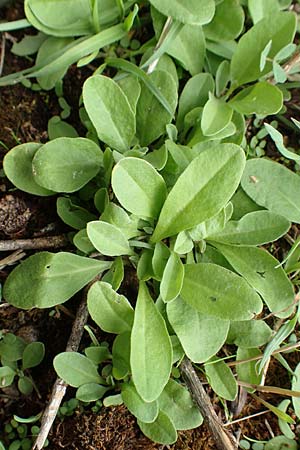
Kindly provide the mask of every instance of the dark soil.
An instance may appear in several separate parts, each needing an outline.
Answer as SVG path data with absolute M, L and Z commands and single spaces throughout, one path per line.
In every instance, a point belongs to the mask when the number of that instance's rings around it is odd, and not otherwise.
M 176 450 L 212 450 L 216 447 L 206 426 L 202 426 L 198 429 L 179 433 L 178 442 L 172 446 L 163 446 L 149 441 L 140 431 L 135 419 L 124 406 L 102 408 L 99 414 L 76 411 L 74 415 L 61 421 L 57 419 L 50 436 L 49 450 L 60 450 L 64 448 L 70 450 L 161 450 L 166 448 Z M 28 397 L 21 395 L 15 387 L 7 388 L 0 397 L 0 424 L 10 420 L 13 414 L 26 417 L 39 413 L 44 407 L 50 395 L 56 376 L 52 366 L 53 357 L 65 348 L 72 325 L 72 318 L 63 311 L 53 310 L 54 314 L 49 315 L 49 311 L 34 310 L 27 312 L 16 309 L 8 305 L 0 304 L 0 330 L 15 333 L 28 341 L 41 340 L 46 346 L 46 357 L 42 364 L 31 372 L 38 388 L 40 397 L 35 393 Z M 54 115 L 59 115 L 60 109 L 54 92 L 35 92 L 20 84 L 1 88 L 0 93 L 0 164 L 6 151 L 18 144 L 32 141 L 37 142 L 46 142 L 48 137 L 47 130 L 48 120 Z M 56 215 L 55 198 L 45 199 L 21 193 L 14 189 L 6 179 L 0 177 L 0 239 L 25 238 L 49 235 L 65 231 L 65 227 Z M 277 418 L 271 413 L 252 419 L 239 422 L 230 430 L 238 436 L 246 436 L 260 440 L 268 440 L 274 435 L 280 434 Z M 73 109 L 69 121 L 76 128 L 80 135 L 85 135 L 77 113 L 81 86 L 90 72 L 89 68 L 79 71 L 76 67 L 71 67 L 64 82 L 64 96 Z M 33 62 L 10 54 L 11 40 L 6 38 L 5 47 L 4 74 L 23 69 L 28 64 Z M 277 363 L 270 366 L 268 383 L 274 386 L 290 388 L 290 380 L 282 366 Z M 266 408 L 257 401 L 249 396 L 239 418 L 254 414 Z M 17 3 L 9 8 L 1 10 L 2 17 L 12 21 L 23 16 L 21 6 Z M 122 287 L 123 291 L 133 300 L 136 292 L 134 279 L 128 277 Z M 77 297 L 66 305 L 71 314 L 75 312 L 79 301 Z M 0 282 L 4 282 L 11 268 L 6 266 L 3 270 L 0 262 Z M 223 409 L 216 398 L 212 398 L 215 408 L 224 422 Z M 299 353 L 292 353 L 289 362 L 293 368 L 300 360 Z M 270 395 L 262 396 L 272 404 L 278 405 L 280 398 Z M 18 33 L 13 36 L 19 38 L 23 33 Z

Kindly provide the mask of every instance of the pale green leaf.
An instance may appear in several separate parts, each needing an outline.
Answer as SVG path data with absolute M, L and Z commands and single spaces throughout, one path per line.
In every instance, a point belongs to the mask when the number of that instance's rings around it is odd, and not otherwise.
M 182 287 L 184 275 L 184 267 L 182 262 L 180 258 L 176 253 L 172 252 L 165 267 L 160 285 L 160 293 L 162 298 L 164 302 L 169 302 L 175 299 L 180 293 Z
M 139 420 L 145 423 L 153 423 L 156 419 L 159 413 L 159 409 L 157 400 L 150 402 L 145 402 L 140 396 L 132 383 L 123 383 L 121 390 L 121 394 L 125 405 L 132 414 Z
M 138 420 L 138 424 L 143 434 L 153 441 L 156 442 L 167 445 L 175 443 L 177 440 L 177 434 L 176 429 L 173 423 L 169 417 L 164 412 L 160 411 L 156 419 L 153 423 L 145 423 Z
M 248 8 L 254 24 L 258 22 L 262 19 L 268 16 L 270 21 L 274 15 L 272 14 L 276 14 L 280 10 L 278 0 L 248 0 Z
M 253 247 L 227 245 L 219 243 L 214 243 L 218 249 L 226 258 L 230 264 L 262 297 L 270 310 L 278 317 L 288 317 L 291 313 L 294 300 L 294 293 L 293 286 L 282 267 L 278 267 L 278 261 L 269 253 L 265 250 Z
M 73 192 L 78 190 L 90 181 L 99 171 L 102 166 L 103 156 L 102 152 L 98 146 L 91 140 L 83 138 L 58 138 L 45 144 L 38 149 L 32 161 L 32 168 L 35 181 L 45 188 L 57 192 Z
M 26 309 L 30 309 L 34 307 L 43 308 L 48 308 L 65 302 L 86 285 L 97 275 L 108 269 L 112 262 L 91 259 L 64 252 L 56 253 L 42 252 L 31 256 L 14 269 L 8 277 L 4 287 L 3 295 L 7 302 L 19 308 Z
M 91 120 L 98 133 L 99 139 L 115 149 L 123 153 L 129 149 L 133 138 L 135 134 L 135 116 L 127 97 L 118 84 L 110 78 L 100 75 L 96 75 L 87 79 L 83 87 L 83 95 L 84 105 Z
M 131 355 L 130 359 L 133 381 L 138 392 L 144 401 L 149 402 L 156 400 L 159 396 L 167 383 L 170 375 L 172 363 L 172 348 L 171 343 L 164 320 L 158 311 L 150 295 L 144 282 L 141 282 L 135 311 L 134 322 L 131 337 Z
M 229 104 L 226 103 L 222 100 L 217 98 L 210 94 L 209 99 L 205 105 L 203 110 L 201 122 L 201 126 L 204 136 L 212 136 L 217 134 L 227 127 L 232 117 L 233 111 Z
M 22 369 L 26 369 L 38 366 L 40 364 L 44 357 L 45 353 L 45 347 L 43 343 L 41 342 L 32 342 L 25 347 L 22 358 Z
M 99 384 L 95 383 L 88 383 L 80 386 L 76 392 L 76 398 L 81 401 L 84 402 L 93 402 L 98 400 L 102 398 L 105 393 L 107 392 L 108 388 Z
M 131 330 L 134 316 L 134 311 L 127 298 L 122 295 L 117 294 L 112 288 L 110 284 L 100 281 L 93 284 L 93 286 L 89 289 L 87 302 L 88 306 L 88 311 L 92 318 L 101 329 L 109 333 L 120 334 Z
M 221 397 L 227 400 L 233 401 L 237 397 L 238 388 L 237 383 L 230 369 L 224 361 L 214 362 L 214 358 L 210 362 L 204 365 L 207 378 L 212 389 Z
M 93 221 L 88 223 L 87 228 L 87 234 L 93 246 L 100 252 L 104 255 L 111 256 L 130 255 L 132 252 L 129 245 L 128 240 L 121 230 L 115 226 L 109 223 L 101 221 Z
M 201 313 L 178 297 L 167 305 L 167 311 L 168 319 L 178 338 L 187 356 L 195 363 L 203 363 L 218 352 L 225 342 L 229 327 L 229 320 L 224 320 L 220 318 Z
M 120 160 L 114 168 L 112 174 L 112 188 L 118 200 L 124 208 L 136 215 L 143 217 L 147 217 L 156 218 L 158 215 L 165 200 L 167 192 L 165 183 L 162 177 L 153 167 L 150 163 L 141 159 L 131 157 L 127 157 Z
M 270 338 L 272 334 L 272 330 L 264 321 L 260 320 L 253 320 L 249 321 L 237 321 L 231 322 L 226 342 L 230 344 L 234 344 L 239 347 L 246 348 L 254 348 L 259 347 L 267 343 Z
M 292 390 L 296 391 L 300 391 L 300 364 L 299 362 L 295 369 L 293 378 L 292 379 L 292 387 L 291 385 Z M 300 418 L 300 398 L 298 397 L 292 397 L 292 401 L 295 413 L 298 419 Z
M 222 319 L 237 320 L 248 320 L 254 318 L 252 317 L 261 312 L 263 306 L 259 296 L 248 284 L 245 280 L 234 273 L 220 266 L 208 263 L 202 263 L 198 264 L 189 264 L 185 265 L 185 275 L 181 295 L 184 300 L 200 312 L 206 315 L 215 316 Z
M 73 387 L 79 387 L 86 384 L 91 383 L 100 383 L 101 379 L 97 371 L 96 365 L 87 358 L 87 357 L 76 352 L 62 352 L 55 357 L 53 361 L 54 368 L 60 378 L 61 378 L 68 384 Z
M 282 165 L 271 160 L 258 158 L 247 161 L 244 173 L 241 181 L 242 187 L 250 198 L 260 205 L 275 213 L 282 215 L 288 220 L 293 222 L 300 223 L 300 177 Z
M 174 235 L 179 232 L 193 227 L 215 215 L 226 205 L 236 189 L 239 183 L 244 168 L 245 160 L 244 152 L 238 147 L 232 144 L 221 144 L 217 147 L 213 148 L 209 148 L 192 161 L 187 168 L 179 178 L 169 194 L 162 208 L 156 228 L 152 237 L 152 241 L 156 242 L 166 237 Z
M 91 221 L 96 220 L 96 216 L 85 209 L 73 203 L 69 198 L 63 197 L 59 197 L 57 200 L 57 213 L 61 220 L 71 227 L 76 229 L 81 230 L 86 227 L 87 223 Z
M 257 365 L 257 359 L 252 361 L 245 362 L 237 364 L 236 368 L 239 382 L 240 381 L 246 382 L 250 384 L 259 385 L 261 381 L 262 376 L 258 374 Z M 244 349 L 246 348 L 238 348 L 237 353 L 237 361 L 244 360 L 261 356 L 261 351 L 256 348 Z
M 130 371 L 130 339 L 131 333 L 128 331 L 120 334 L 115 338 L 112 349 L 112 362 L 113 366 L 112 371 L 113 376 L 116 380 L 120 380 L 126 378 Z
M 242 114 L 249 115 L 251 114 L 266 115 L 276 114 L 282 108 L 283 102 L 283 95 L 281 90 L 277 87 L 267 82 L 263 81 L 244 89 L 228 102 L 233 109 Z
M 218 4 L 213 19 L 209 24 L 204 26 L 204 32 L 206 37 L 214 41 L 227 41 L 232 40 L 238 37 L 242 31 L 245 17 L 243 9 L 238 0 L 224 0 Z
M 209 22 L 213 18 L 215 11 L 215 2 L 212 0 L 189 0 L 188 4 L 185 0 L 175 0 L 171 3 L 167 0 L 150 0 L 151 5 L 152 5 L 159 11 L 166 16 L 170 16 L 175 19 L 184 23 L 195 25 L 202 25 Z

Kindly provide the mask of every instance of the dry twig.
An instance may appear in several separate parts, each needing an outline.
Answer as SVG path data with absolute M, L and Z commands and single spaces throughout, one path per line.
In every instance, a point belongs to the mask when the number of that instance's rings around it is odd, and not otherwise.
M 24 250 L 51 248 L 59 248 L 67 246 L 69 242 L 65 235 L 60 235 L 56 236 L 52 236 L 30 239 L 26 239 L 8 240 L 0 241 L 0 251 L 12 251 L 21 249 Z
M 237 450 L 237 444 L 235 438 L 226 430 L 224 428 L 213 407 L 209 398 L 190 361 L 185 357 L 180 366 L 181 373 L 194 400 L 204 418 L 207 422 L 209 428 L 216 443 L 216 447 L 220 450 Z

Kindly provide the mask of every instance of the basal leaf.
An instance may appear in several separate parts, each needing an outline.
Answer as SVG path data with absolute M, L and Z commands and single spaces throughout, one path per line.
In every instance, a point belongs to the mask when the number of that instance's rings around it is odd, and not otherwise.
M 179 297 L 167 305 L 167 313 L 168 319 L 178 338 L 187 356 L 195 363 L 203 363 L 218 352 L 224 343 L 229 329 L 229 320 L 225 320 L 207 315 L 200 312 L 185 302 Z
M 87 234 L 89 239 L 93 245 L 98 251 L 104 255 L 111 256 L 130 255 L 132 252 L 129 245 L 128 240 L 121 230 L 115 226 L 109 223 L 101 221 L 93 221 L 88 223 L 87 228 Z
M 248 0 L 248 9 L 254 23 L 254 24 L 266 17 L 272 18 L 274 13 L 275 15 L 280 9 L 278 0 Z
M 229 244 L 246 245 L 262 245 L 276 240 L 285 235 L 290 227 L 290 222 L 284 218 L 284 217 L 269 211 L 255 211 L 247 214 L 238 221 L 230 221 L 226 224 L 224 229 L 217 233 L 208 235 L 207 240 L 210 240 Z
M 107 77 L 100 75 L 96 75 L 87 79 L 83 87 L 83 98 L 85 107 L 92 122 L 97 131 L 100 140 L 115 149 L 123 153 L 129 149 L 135 134 L 135 115 L 125 94 L 118 84 L 113 80 Z
M 112 349 L 112 362 L 113 366 L 112 371 L 113 377 L 117 380 L 125 379 L 130 372 L 130 345 L 131 331 L 126 331 L 116 337 L 114 341 Z
M 42 147 L 42 144 L 36 143 L 27 143 L 16 146 L 5 155 L 3 162 L 3 166 L 5 174 L 10 181 L 19 189 L 25 192 L 36 195 L 45 196 L 53 195 L 54 192 L 39 185 L 35 180 L 32 169 L 32 160 L 38 149 Z
M 167 0 L 150 0 L 150 3 L 159 11 L 166 16 L 170 16 L 175 19 L 181 22 L 186 23 L 193 25 L 202 25 L 209 22 L 212 19 L 215 12 L 215 2 L 212 0 L 191 0 L 187 3 L 183 0 L 175 0 L 171 3 Z
M 164 302 L 169 302 L 175 299 L 180 293 L 182 286 L 184 274 L 184 267 L 182 262 L 180 258 L 176 253 L 172 252 L 165 267 L 160 285 L 160 293 L 162 298 Z
M 221 397 L 227 400 L 233 401 L 236 398 L 238 389 L 236 381 L 230 369 L 224 361 L 213 362 L 215 358 L 213 358 L 211 363 L 205 364 L 205 371 L 210 385 L 215 392 Z
M 222 319 L 235 320 L 247 320 L 251 319 L 262 310 L 262 303 L 260 298 L 256 292 L 251 288 L 245 280 L 234 273 L 218 265 L 207 263 L 201 263 L 197 264 L 189 264 L 185 265 L 185 275 L 181 295 L 184 300 L 198 311 L 206 315 L 215 316 Z
M 112 174 L 112 188 L 118 200 L 124 208 L 136 215 L 142 217 L 147 217 L 156 218 L 158 215 L 165 200 L 167 192 L 165 183 L 162 177 L 153 167 L 150 163 L 141 159 L 128 157 L 120 160 L 114 168 Z
M 139 420 L 145 423 L 153 423 L 156 419 L 159 413 L 159 408 L 158 403 L 156 400 L 152 402 L 145 402 L 140 396 L 132 383 L 124 383 L 122 386 L 121 393 L 124 403 L 130 412 Z
M 177 434 L 176 429 L 173 423 L 167 414 L 161 411 L 160 411 L 156 420 L 152 423 L 145 423 L 138 420 L 138 424 L 144 435 L 153 441 L 163 444 L 168 445 L 175 443 L 177 439 Z
M 267 82 L 263 81 L 244 89 L 229 101 L 229 105 L 236 111 L 242 114 L 248 115 L 251 114 L 265 115 L 276 114 L 282 108 L 283 102 L 283 95 L 281 90 L 277 87 Z
M 230 344 L 234 344 L 239 347 L 246 348 L 254 348 L 259 347 L 267 343 L 270 338 L 272 334 L 272 330 L 264 321 L 260 320 L 252 320 L 250 321 L 237 321 L 231 322 L 229 332 L 226 341 Z
M 73 203 L 72 203 L 71 199 L 63 197 L 59 197 L 57 200 L 57 213 L 61 220 L 71 227 L 76 229 L 81 230 L 86 227 L 87 223 L 96 219 L 96 216 L 85 209 Z
M 214 41 L 226 41 L 234 39 L 238 37 L 242 31 L 244 23 L 244 12 L 241 6 L 239 1 L 235 0 L 224 0 L 218 4 L 216 8 L 215 14 L 212 21 L 207 25 L 205 25 L 204 30 L 205 35 L 208 39 L 212 39 Z
M 55 254 L 47 252 L 42 252 L 31 256 L 14 269 L 8 277 L 4 287 L 3 295 L 7 302 L 19 308 L 26 309 L 30 309 L 34 307 L 43 308 L 48 308 L 63 303 L 70 298 L 87 284 L 97 275 L 108 269 L 112 263 L 106 261 L 102 261 L 83 257 L 69 253 L 63 252 Z
M 221 144 L 217 147 L 213 148 L 209 148 L 192 161 L 187 168 L 179 178 L 168 196 L 162 208 L 156 228 L 152 237 L 152 241 L 156 242 L 166 237 L 174 235 L 179 232 L 193 227 L 213 216 L 219 212 L 227 203 L 233 194 L 237 187 L 241 177 L 244 168 L 245 160 L 244 152 L 238 147 L 232 144 Z
M 238 380 L 253 384 L 259 385 L 261 381 L 261 375 L 258 374 L 257 365 L 257 360 L 253 360 L 255 361 L 250 361 L 241 363 L 236 366 L 238 376 Z M 261 356 L 261 351 L 256 348 L 247 349 L 243 348 L 238 348 L 237 353 L 237 361 L 242 360 L 246 360 L 253 357 Z
M 203 419 L 198 409 L 194 403 L 188 390 L 183 386 L 174 380 L 170 379 L 158 400 L 160 410 L 166 413 L 169 417 L 177 430 L 186 430 L 195 428 L 201 425 L 203 421 Z
M 25 369 L 35 367 L 39 365 L 43 359 L 45 354 L 45 347 L 43 343 L 41 342 L 32 342 L 26 346 L 23 353 L 22 360 L 22 368 Z
M 61 378 L 72 387 L 79 387 L 88 383 L 101 383 L 101 379 L 97 371 L 96 365 L 87 358 L 87 357 L 76 352 L 64 352 L 59 354 L 55 357 L 53 362 L 54 368 L 60 378 Z
M 107 392 L 108 388 L 99 384 L 95 383 L 86 383 L 88 384 L 84 384 L 79 387 L 76 393 L 76 399 L 77 399 L 83 402 L 93 402 L 98 400 L 102 398 L 105 393 Z
M 171 108 L 171 111 L 167 111 L 165 107 L 158 100 L 144 82 L 141 87 L 141 93 L 137 105 L 136 120 L 137 132 L 137 136 L 142 146 L 147 146 L 162 135 L 165 131 L 165 126 L 171 122 L 177 105 L 177 86 L 171 74 L 162 70 L 156 70 L 148 76 L 151 81 L 168 102 Z
M 99 171 L 102 165 L 103 157 L 102 151 L 93 141 L 83 138 L 58 138 L 47 143 L 40 147 L 33 158 L 32 167 L 35 181 L 45 188 L 57 192 L 73 192 L 78 190 L 90 181 Z
M 212 136 L 217 134 L 223 130 L 227 127 L 232 117 L 233 111 L 229 104 L 225 103 L 223 100 L 217 98 L 210 94 L 209 99 L 205 105 L 203 110 L 201 122 L 201 126 L 204 136 Z
M 294 293 L 293 286 L 282 267 L 278 267 L 278 260 L 265 250 L 253 247 L 227 245 L 219 243 L 214 243 L 218 249 L 226 258 L 230 264 L 263 298 L 270 310 L 278 317 L 288 317 L 292 311 L 292 305 L 294 301 Z
M 134 322 L 131 337 L 131 356 L 130 358 L 133 381 L 138 392 L 144 401 L 149 402 L 156 400 L 159 396 L 167 383 L 170 375 L 172 363 L 172 348 L 171 343 L 164 320 L 158 311 L 149 293 L 145 284 L 141 282 L 135 311 Z
M 231 72 L 232 82 L 241 85 L 255 80 L 270 72 L 273 64 L 269 61 L 267 62 L 263 71 L 260 70 L 260 60 L 261 54 L 268 43 L 272 40 L 272 47 L 269 54 L 269 58 L 273 58 L 278 52 L 282 48 L 293 41 L 296 28 L 296 16 L 290 12 L 276 12 L 272 14 L 272 27 L 269 26 L 270 22 L 269 16 L 261 20 L 242 36 L 234 53 L 231 64 Z
M 266 159 L 257 158 L 247 161 L 244 173 L 241 182 L 242 187 L 249 197 L 253 199 L 258 204 L 268 209 L 273 212 L 281 215 L 293 222 L 300 223 L 300 177 L 296 174 L 282 165 L 273 161 Z
M 93 284 L 88 293 L 88 310 L 92 318 L 101 329 L 109 333 L 120 334 L 131 330 L 133 322 L 134 312 L 132 307 L 127 299 L 122 295 L 117 294 L 113 289 L 110 284 L 101 281 Z
M 295 369 L 294 374 L 292 381 L 292 390 L 299 391 L 300 391 L 300 364 L 299 362 Z M 300 398 L 298 397 L 292 397 L 292 401 L 295 413 L 298 419 L 300 418 Z

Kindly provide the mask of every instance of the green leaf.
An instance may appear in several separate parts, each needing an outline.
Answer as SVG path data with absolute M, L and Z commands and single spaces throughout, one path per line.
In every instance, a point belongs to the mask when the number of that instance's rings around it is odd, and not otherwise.
M 102 398 L 105 393 L 107 392 L 108 388 L 99 384 L 95 383 L 88 383 L 80 386 L 76 392 L 76 398 L 81 401 L 84 402 L 91 402 L 96 401 Z
M 285 436 L 287 438 L 291 439 L 295 439 L 296 435 L 295 434 L 291 429 L 288 423 L 282 419 L 279 418 L 278 423 L 279 427 L 281 431 Z M 284 399 L 286 400 L 282 400 L 278 406 L 278 410 L 279 409 L 285 413 L 286 413 L 287 410 L 290 404 L 290 400 L 288 399 Z
M 36 182 L 32 169 L 32 160 L 38 149 L 42 148 L 42 144 L 36 143 L 27 143 L 16 146 L 5 155 L 3 162 L 3 166 L 5 174 L 10 181 L 19 189 L 25 192 L 36 195 L 45 196 L 54 195 L 53 191 L 44 188 Z
M 267 62 L 267 59 L 272 46 L 272 40 L 270 40 L 264 49 L 261 54 L 260 61 L 260 70 L 263 71 Z
M 180 258 L 176 253 L 172 252 L 165 267 L 160 285 L 160 293 L 162 298 L 164 302 L 169 302 L 175 299 L 180 293 L 182 287 L 184 275 L 184 267 L 182 262 Z
M 229 245 L 214 243 L 218 250 L 223 254 L 230 264 L 262 297 L 270 310 L 278 317 L 287 317 L 291 314 L 294 300 L 294 293 L 293 286 L 282 267 L 278 267 L 278 261 L 270 254 L 265 250 L 253 247 Z
M 238 0 L 224 0 L 218 4 L 213 19 L 209 24 L 204 26 L 204 31 L 206 38 L 210 39 L 214 41 L 227 41 L 232 40 L 238 37 L 242 31 L 245 17 L 243 9 Z
M 101 221 L 94 221 L 88 223 L 87 228 L 87 234 L 90 240 L 93 245 L 98 251 L 104 255 L 111 256 L 130 255 L 132 252 L 129 245 L 128 240 L 125 236 L 122 231 L 115 226 L 109 223 Z
M 53 361 L 54 368 L 60 378 L 61 378 L 68 384 L 73 387 L 79 387 L 86 384 L 91 383 L 100 383 L 101 379 L 97 371 L 96 365 L 92 362 L 85 356 L 75 352 L 62 352 L 55 357 Z
M 31 256 L 14 269 L 8 277 L 4 286 L 3 295 L 7 302 L 19 308 L 26 309 L 30 309 L 34 307 L 43 308 L 48 308 L 63 303 L 70 298 L 87 284 L 97 275 L 108 269 L 112 263 L 105 261 L 95 260 L 64 252 L 56 253 L 42 252 Z
M 132 383 L 123 383 L 121 390 L 121 394 L 125 405 L 132 414 L 139 420 L 145 423 L 153 423 L 156 419 L 159 413 L 158 403 L 156 400 L 151 402 L 145 402 L 140 396 Z
M 148 87 L 147 85 L 143 83 L 140 96 L 137 105 L 136 119 L 137 129 L 137 136 L 140 142 L 141 146 L 147 146 L 162 135 L 165 131 L 165 126 L 171 122 L 177 105 L 177 87 L 172 75 L 167 72 L 161 70 L 157 70 L 147 76 L 152 83 L 164 97 L 170 106 L 171 110 L 167 110 Z M 150 122 L 152 126 L 148 126 Z
M 257 360 L 253 360 L 255 361 L 251 361 L 240 363 L 242 364 L 237 364 L 236 368 L 239 382 L 240 381 L 246 382 L 250 384 L 259 385 L 261 381 L 262 376 L 258 374 L 257 367 Z M 238 348 L 237 352 L 237 356 L 236 360 L 238 361 L 256 357 L 261 355 L 261 351 L 256 348 L 247 349 L 243 348 Z
M 137 421 L 140 428 L 144 435 L 153 441 L 163 444 L 168 445 L 175 443 L 177 440 L 177 434 L 176 429 L 170 418 L 164 412 L 160 411 L 156 420 L 152 423 L 145 423 L 139 420 Z
M 80 230 L 86 227 L 87 223 L 91 221 L 96 220 L 96 216 L 85 209 L 73 203 L 69 198 L 63 197 L 59 197 L 57 200 L 57 213 L 63 222 L 75 229 Z
M 186 388 L 174 380 L 170 379 L 158 400 L 160 410 L 166 413 L 171 420 L 177 430 L 189 430 L 197 427 L 201 425 L 203 421 L 203 418 L 193 401 L 189 392 Z
M 113 263 L 111 267 L 107 273 L 102 277 L 102 281 L 108 282 L 108 283 L 112 285 L 113 290 L 118 290 L 124 278 L 124 266 L 122 257 L 118 257 L 116 258 L 115 258 Z
M 83 88 L 83 97 L 84 105 L 91 120 L 98 133 L 99 138 L 109 146 L 123 153 L 129 149 L 135 133 L 135 115 L 125 94 L 118 84 L 113 80 L 107 77 L 100 75 L 94 75 L 85 82 Z
M 233 220 L 238 220 L 249 213 L 254 212 L 260 210 L 264 209 L 263 208 L 256 204 L 245 192 L 240 186 L 234 195 L 231 199 L 234 209 L 232 217 Z
M 43 359 L 45 354 L 45 347 L 43 343 L 41 342 L 32 342 L 26 346 L 23 353 L 22 362 L 22 367 L 24 370 L 30 368 L 35 367 L 39 365 Z
M 283 436 L 277 436 L 275 437 L 265 444 L 264 450 L 277 450 L 286 449 L 284 448 L 291 450 L 297 450 L 297 442 L 294 440 L 288 439 L 287 437 Z
M 193 25 L 202 25 L 210 22 L 214 15 L 215 11 L 215 2 L 212 0 L 191 0 L 187 3 L 183 0 L 175 0 L 171 3 L 167 0 L 150 0 L 151 5 L 152 5 L 159 11 L 166 16 L 170 16 L 175 19 L 181 22 Z
M 180 255 L 189 253 L 193 249 L 194 245 L 194 244 L 188 232 L 186 231 L 181 231 L 177 236 L 174 246 L 174 251 L 178 254 Z
M 208 235 L 207 240 L 210 240 L 229 244 L 246 245 L 256 246 L 265 244 L 269 242 L 275 241 L 287 233 L 290 227 L 290 222 L 280 215 L 267 211 L 254 211 L 245 215 L 238 221 L 230 221 L 226 224 L 224 229 L 214 234 L 212 233 Z
M 221 99 L 218 99 L 211 94 L 210 93 L 209 99 L 205 105 L 203 110 L 201 122 L 201 126 L 204 136 L 212 136 L 222 131 L 229 123 L 232 117 L 233 111 L 231 107 Z
M 244 89 L 231 100 L 229 101 L 229 105 L 238 112 L 246 115 L 253 114 L 266 115 L 275 114 L 282 108 L 283 102 L 283 95 L 281 90 L 277 87 L 267 82 L 263 81 Z
M 299 163 L 300 161 L 300 155 L 289 150 L 285 147 L 284 142 L 283 135 L 277 130 L 272 126 L 269 124 L 265 123 L 264 125 L 267 131 L 274 142 L 276 146 L 279 151 L 285 158 L 290 159 Z
M 102 151 L 93 141 L 83 138 L 58 138 L 43 145 L 36 153 L 32 161 L 32 169 L 36 182 L 45 188 L 50 189 L 56 192 L 73 192 L 78 190 L 90 181 L 99 171 L 102 165 L 103 157 Z
M 264 18 L 267 17 L 271 20 L 273 16 L 273 14 L 275 14 L 280 11 L 278 0 L 248 0 L 248 9 L 254 23 L 254 24 L 258 22 Z
M 118 380 L 124 379 L 129 374 L 130 370 L 130 342 L 131 332 L 124 332 L 116 337 L 113 344 L 112 351 L 112 362 L 113 366 L 112 373 L 114 378 Z
M 167 194 L 165 182 L 159 173 L 155 170 L 151 164 L 146 161 L 137 158 L 129 157 L 120 160 L 114 168 L 112 174 L 112 188 L 118 200 L 124 208 L 136 215 L 143 217 L 147 217 L 156 218 L 158 215 L 165 200 Z
M 12 333 L 8 333 L 4 335 L 3 340 L 0 340 L 0 354 L 1 358 L 9 362 L 13 362 L 22 359 L 23 353 L 26 346 L 26 342 L 21 338 L 17 336 Z
M 221 397 L 227 400 L 233 401 L 237 397 L 238 388 L 237 383 L 230 369 L 224 361 L 214 362 L 214 357 L 210 362 L 204 365 L 207 378 L 212 389 Z
M 300 391 L 300 364 L 299 362 L 295 369 L 293 378 L 292 379 L 292 390 L 296 391 Z M 296 415 L 299 420 L 300 417 L 300 398 L 298 397 L 292 397 L 292 401 L 294 410 Z
M 249 197 L 257 203 L 273 212 L 281 215 L 293 222 L 300 223 L 300 176 L 278 163 L 265 159 L 258 158 L 247 161 L 244 173 L 241 182 L 242 187 Z
M 168 334 L 165 322 L 155 306 L 144 282 L 141 282 L 135 311 L 134 320 L 131 337 L 131 354 L 130 358 L 133 381 L 138 392 L 144 401 L 149 402 L 156 400 L 159 396 L 167 383 L 170 375 L 172 363 L 172 348 L 170 338 Z
M 189 264 L 185 265 L 185 275 L 181 295 L 186 302 L 199 311 L 204 314 L 230 320 L 247 320 L 251 319 L 262 310 L 262 303 L 260 298 L 244 279 L 232 272 L 220 266 L 208 263 L 202 263 L 198 264 Z M 223 287 L 226 286 L 226 291 Z
M 84 353 L 85 351 L 86 356 L 94 363 L 97 365 L 104 362 L 105 361 L 110 359 L 110 353 L 107 347 L 106 347 L 98 345 L 97 346 L 93 346 L 85 348 Z
M 205 73 L 200 73 L 188 79 L 188 80 L 185 84 L 179 99 L 179 106 L 177 120 L 177 126 L 179 129 L 182 128 L 184 118 L 188 112 L 192 111 L 196 107 L 204 106 L 208 99 L 209 93 L 214 91 L 214 82 L 213 78 L 211 74 Z
M 218 352 L 225 342 L 229 327 L 229 321 L 214 317 L 201 313 L 178 297 L 167 305 L 167 311 L 168 319 L 178 338 L 187 356 L 195 363 L 203 363 Z
M 25 377 L 20 377 L 18 381 L 18 388 L 21 393 L 25 395 L 29 395 L 32 393 L 33 389 L 33 385 L 31 380 L 29 377 L 23 376 Z
M 87 302 L 88 306 L 88 311 L 92 318 L 101 329 L 109 333 L 120 334 L 131 330 L 134 317 L 134 312 L 128 300 L 122 295 L 117 294 L 112 288 L 110 284 L 103 282 L 98 282 L 93 284 L 88 293 L 88 298 Z
M 165 268 L 170 255 L 170 251 L 168 247 L 163 243 L 158 241 L 155 245 L 152 262 L 152 265 L 155 276 L 159 281 L 162 279 Z
M 244 168 L 245 160 L 244 152 L 238 147 L 233 144 L 221 144 L 214 148 L 208 148 L 192 161 L 187 168 L 179 178 L 168 196 L 161 211 L 156 228 L 152 237 L 152 241 L 156 242 L 166 237 L 174 235 L 179 232 L 193 227 L 215 215 L 226 205 L 236 189 L 239 183 Z
M 62 121 L 59 116 L 53 116 L 48 122 L 48 132 L 49 140 L 53 140 L 58 138 L 61 137 L 70 137 L 74 138 L 78 137 L 78 134 L 75 128 L 66 122 Z
M 87 235 L 86 229 L 82 229 L 75 234 L 73 238 L 73 242 L 76 247 L 82 252 L 86 254 L 89 254 L 96 250 L 95 249 L 95 248 L 90 241 Z
M 272 334 L 272 330 L 264 321 L 260 320 L 252 320 L 250 321 L 239 321 L 231 322 L 229 332 L 226 341 L 227 343 L 236 345 L 236 346 L 244 348 L 254 348 L 259 347 L 267 343 L 270 338 Z
M 140 84 L 137 77 L 129 75 L 117 81 L 118 84 L 123 91 L 126 96 L 129 103 L 134 114 L 136 113 L 136 108 L 139 97 L 140 96 L 141 88 Z
M 231 77 L 234 84 L 240 85 L 254 81 L 271 71 L 272 67 L 272 63 L 268 61 L 263 71 L 260 70 L 260 64 L 261 54 L 271 39 L 272 41 L 272 47 L 269 54 L 269 58 L 273 58 L 278 52 L 282 48 L 293 41 L 296 28 L 296 16 L 290 12 L 277 12 L 272 15 L 272 27 L 270 27 L 270 18 L 268 17 L 261 20 L 242 36 L 234 53 L 231 63 Z
M 216 97 L 220 97 L 225 90 L 228 83 L 229 83 L 230 79 L 230 65 L 228 61 L 227 60 L 223 60 L 218 67 L 216 74 Z
M 14 370 L 7 366 L 3 366 L 1 367 L 0 368 L 0 384 L 1 388 L 4 388 L 10 386 L 13 382 L 14 378 L 16 374 Z

